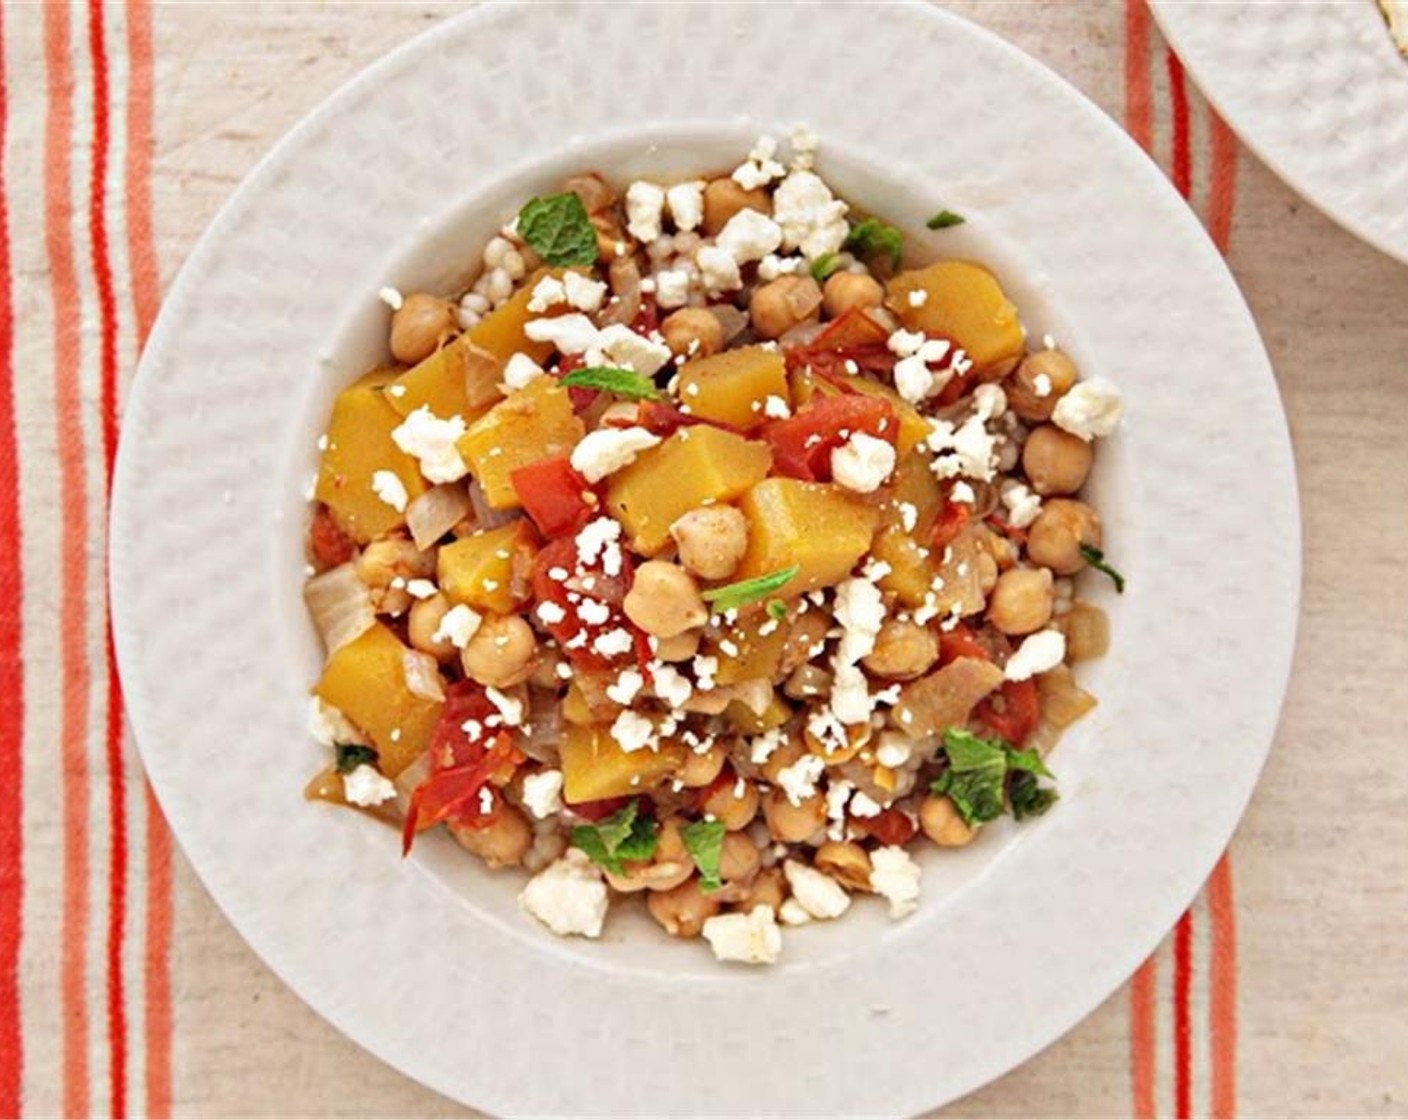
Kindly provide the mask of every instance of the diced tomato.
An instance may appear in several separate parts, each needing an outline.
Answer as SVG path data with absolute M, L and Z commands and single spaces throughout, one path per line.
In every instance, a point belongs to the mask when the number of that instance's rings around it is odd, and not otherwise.
M 764 425 L 761 435 L 774 449 L 774 473 L 806 481 L 829 481 L 831 477 L 830 459 L 832 450 L 841 445 L 850 434 L 860 431 L 895 444 L 898 428 L 895 410 L 891 403 L 881 398 L 856 394 L 830 397 L 816 397 L 794 416 Z
M 543 460 L 515 470 L 510 475 L 510 481 L 526 512 L 546 538 L 552 539 L 576 532 L 591 518 L 598 504 L 595 493 L 586 481 L 572 468 L 568 459 L 564 457 Z
M 599 556 L 591 565 L 583 565 L 574 536 L 553 540 L 538 555 L 533 570 L 533 591 L 536 602 L 550 602 L 561 608 L 564 617 L 559 621 L 543 623 L 572 663 L 579 668 L 598 669 L 621 666 L 637 658 L 638 630 L 623 613 L 622 603 L 633 578 L 633 570 L 625 549 L 621 550 L 621 571 L 608 575 Z M 604 655 L 593 648 L 597 638 L 606 633 L 625 629 L 632 638 L 630 648 L 621 654 Z M 581 604 L 588 599 L 606 606 L 608 614 L 604 623 L 585 622 L 580 613 Z
M 999 706 L 992 697 L 983 701 L 974 711 L 974 718 L 1012 744 L 1020 746 L 1036 727 L 1040 717 L 1040 696 L 1035 680 L 1030 679 L 1022 681 L 1005 681 L 998 694 Z
M 951 631 L 941 632 L 939 638 L 940 664 L 945 665 L 959 658 L 972 658 L 991 661 L 991 654 L 978 638 L 972 629 L 963 623 L 958 623 Z
M 851 308 L 828 324 L 804 349 L 814 351 L 839 351 L 876 345 L 886 346 L 889 331 L 863 308 Z
M 309 539 L 312 558 L 320 569 L 328 569 L 336 567 L 351 560 L 356 552 L 356 543 L 338 527 L 327 507 L 320 505 L 310 525 Z
M 632 330 L 639 334 L 648 335 L 659 330 L 659 317 L 655 297 L 652 293 L 642 293 L 640 297 L 640 305 L 639 309 L 629 325 Z
M 932 532 L 931 544 L 934 549 L 942 550 L 954 541 L 968 524 L 973 510 L 969 504 L 955 502 L 945 497 L 945 502 L 936 518 Z
M 975 378 L 971 372 L 964 374 L 955 374 L 939 393 L 936 399 L 936 406 L 941 408 L 955 403 L 975 387 Z
M 891 807 L 881 811 L 877 816 L 869 818 L 853 818 L 852 823 L 861 828 L 885 846 L 906 844 L 917 832 L 917 825 L 908 815 L 898 808 Z
M 681 428 L 698 425 L 707 425 L 739 434 L 740 429 L 728 424 L 687 414 L 670 404 L 652 401 L 642 401 L 639 406 L 636 423 L 654 434 L 664 437 L 672 435 Z

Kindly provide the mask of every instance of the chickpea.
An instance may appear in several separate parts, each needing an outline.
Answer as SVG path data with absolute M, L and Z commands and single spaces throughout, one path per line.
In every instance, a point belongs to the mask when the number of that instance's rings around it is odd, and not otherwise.
M 976 560 L 979 589 L 984 596 L 990 595 L 996 584 L 999 574 L 999 566 L 991 552 L 984 551 L 979 553 Z
M 462 665 L 467 676 L 482 684 L 499 688 L 510 687 L 527 679 L 532 673 L 536 643 L 532 628 L 518 615 L 504 616 L 487 616 L 461 653 Z
M 920 808 L 919 817 L 922 830 L 939 847 L 962 847 L 969 843 L 977 831 L 963 821 L 952 801 L 946 796 L 931 795 L 925 798 Z
M 415 293 L 405 298 L 401 307 L 392 314 L 390 330 L 390 349 L 397 361 L 411 365 L 415 364 L 430 356 L 458 328 L 454 305 L 446 301 L 424 293 Z
M 757 872 L 760 866 L 761 853 L 752 839 L 744 832 L 727 832 L 723 839 L 720 863 L 720 878 L 726 883 L 743 883 L 751 879 Z
M 832 624 L 828 614 L 812 606 L 806 612 L 795 617 L 792 621 L 779 666 L 779 673 L 789 673 L 810 661 L 821 652 L 824 647 L 827 632 Z
M 822 296 L 820 287 L 811 276 L 786 275 L 754 289 L 750 299 L 749 309 L 754 331 L 764 339 L 776 339 L 794 327 L 818 319 Z
M 793 733 L 788 740 L 771 752 L 761 766 L 761 774 L 767 782 L 778 783 L 780 772 L 798 761 L 807 751 L 804 735 Z
M 714 782 L 721 772 L 727 757 L 727 751 L 722 745 L 715 743 L 704 753 L 690 752 L 677 772 L 676 777 L 684 787 L 693 789 L 706 787 Z
M 435 636 L 445 616 L 451 608 L 450 600 L 443 594 L 437 593 L 434 597 L 414 602 L 410 608 L 408 623 L 408 638 L 413 648 L 432 655 L 441 663 L 451 661 L 458 652 L 450 640 L 442 636 L 437 640 Z
M 939 656 L 938 640 L 928 628 L 912 622 L 890 619 L 883 624 L 877 636 L 873 651 L 863 659 L 862 663 L 867 670 L 880 676 L 895 680 L 908 681 L 919 677 L 933 665 Z
M 533 828 L 525 814 L 512 805 L 502 804 L 496 817 L 490 824 L 476 828 L 451 821 L 448 827 L 455 840 L 472 853 L 478 856 L 491 868 L 495 869 L 519 864 L 533 843 Z
M 698 938 L 706 920 L 716 915 L 721 909 L 720 902 L 701 890 L 697 879 L 691 879 L 670 890 L 649 892 L 647 899 L 647 908 L 654 919 L 672 936 L 683 938 Z
M 708 622 L 709 613 L 694 579 L 682 568 L 670 562 L 654 560 L 644 563 L 637 569 L 634 581 L 622 604 L 628 618 L 647 633 L 660 638 L 673 637 Z
M 851 842 L 828 841 L 817 850 L 814 861 L 816 869 L 826 874 L 850 890 L 868 890 L 870 886 L 871 863 L 868 853 L 858 844 Z
M 804 664 L 795 669 L 787 678 L 784 687 L 784 693 L 791 699 L 800 701 L 813 700 L 826 694 L 832 686 L 832 673 L 818 665 Z
M 698 651 L 702 638 L 702 629 L 694 628 L 673 636 L 658 639 L 655 655 L 661 661 L 675 663 L 692 660 Z
M 1095 510 L 1084 502 L 1071 499 L 1052 499 L 1045 504 L 1028 531 L 1027 553 L 1032 562 L 1049 568 L 1058 575 L 1072 575 L 1085 567 L 1086 561 L 1080 551 L 1082 545 L 1099 549 L 1102 542 L 1101 522 Z
M 760 870 L 737 901 L 740 911 L 749 912 L 758 905 L 768 906 L 776 912 L 787 897 L 788 890 L 784 874 L 780 866 L 774 866 Z
M 1078 376 L 1076 367 L 1066 354 L 1058 349 L 1048 349 L 1029 354 L 1010 377 L 1005 388 L 1008 405 L 1020 419 L 1029 422 L 1044 422 L 1049 420 L 1059 399 L 1072 387 Z M 1044 377 L 1045 395 L 1038 394 L 1038 383 Z
M 728 176 L 709 181 L 704 190 L 703 215 L 702 227 L 705 234 L 711 237 L 717 235 L 733 216 L 744 209 L 752 209 L 769 216 L 772 211 L 772 202 L 767 192 L 760 188 L 747 190 Z
M 987 619 L 998 631 L 1010 636 L 1030 634 L 1044 627 L 1050 619 L 1054 603 L 1052 572 L 1045 568 L 1015 568 L 1002 574 L 997 581 L 987 608 Z
M 1085 482 L 1093 461 L 1093 444 L 1050 424 L 1040 426 L 1031 432 L 1024 446 L 1022 460 L 1023 468 L 1037 493 L 1044 496 L 1076 493 Z
M 678 546 L 680 562 L 691 572 L 704 579 L 724 580 L 734 572 L 746 551 L 748 543 L 748 523 L 743 514 L 731 505 L 697 507 L 679 518 L 670 526 L 670 532 Z
M 732 832 L 746 828 L 757 814 L 760 800 L 756 785 L 743 778 L 732 782 L 722 784 L 705 798 L 701 807 L 704 813 L 723 823 L 727 831 Z
M 675 356 L 705 357 L 719 352 L 724 347 L 723 327 L 718 318 L 708 310 L 701 308 L 685 307 L 671 313 L 661 322 L 660 329 L 666 344 Z
M 793 805 L 784 791 L 780 789 L 772 789 L 763 803 L 763 811 L 771 834 L 776 840 L 786 843 L 800 843 L 806 841 L 824 827 L 826 816 L 826 798 L 818 792 L 803 800 L 800 805 Z
M 411 598 L 404 585 L 409 579 L 434 577 L 435 559 L 433 555 L 418 551 L 412 542 L 403 538 L 393 537 L 369 543 L 356 560 L 356 571 L 361 581 L 369 588 L 374 609 L 379 613 L 400 616 L 411 606 Z
M 855 308 L 867 309 L 881 306 L 884 298 L 884 291 L 880 283 L 867 273 L 855 273 L 839 270 L 828 277 L 823 287 L 823 307 L 829 318 L 836 318 Z

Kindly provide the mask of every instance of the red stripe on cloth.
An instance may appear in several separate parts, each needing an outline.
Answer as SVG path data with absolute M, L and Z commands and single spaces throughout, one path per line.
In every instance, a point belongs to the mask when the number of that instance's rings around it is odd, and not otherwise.
M 86 656 L 87 497 L 80 375 L 80 336 L 73 326 L 82 318 L 74 255 L 70 156 L 74 83 L 70 52 L 69 7 L 58 3 L 43 6 L 47 106 L 44 143 L 45 237 L 50 279 L 54 332 L 55 413 L 60 474 L 61 528 L 60 580 L 62 592 L 60 639 L 62 714 L 61 728 L 63 863 L 63 913 L 61 929 L 62 1073 L 63 1112 L 72 1117 L 89 1115 L 88 1010 L 85 977 L 85 952 L 89 923 L 89 776 L 86 750 L 90 672 Z
M 1175 1117 L 1179 1120 L 1187 1120 L 1191 1115 L 1192 1031 L 1190 1005 L 1192 981 L 1192 943 L 1193 937 L 1192 914 L 1191 908 L 1179 919 L 1174 932 L 1174 1089 Z
M 127 1024 L 123 962 L 127 904 L 128 844 L 122 742 L 123 715 L 110 618 L 105 618 L 105 670 L 108 702 L 105 735 L 105 758 L 110 831 L 108 918 L 106 935 L 107 1015 L 109 1038 L 111 1115 L 117 1119 L 127 1116 Z M 108 61 L 105 42 L 102 0 L 88 0 L 89 57 L 93 70 L 93 120 L 89 209 L 91 259 L 98 296 L 100 324 L 100 392 L 102 448 L 106 491 L 110 490 L 117 443 L 117 322 L 115 293 L 109 251 L 106 206 L 106 180 L 110 142 Z
M 1235 210 L 1237 164 L 1237 142 L 1235 136 L 1210 105 L 1207 110 L 1209 130 L 1210 158 L 1211 167 L 1208 202 L 1207 223 L 1210 235 L 1220 251 L 1226 255 L 1230 245 L 1232 223 Z
M 1237 971 L 1237 943 L 1232 871 L 1229 854 L 1223 854 L 1207 883 L 1207 898 L 1212 927 L 1210 977 L 1211 1073 L 1210 1115 L 1217 1120 L 1229 1120 L 1236 1115 Z
M 1149 54 L 1150 15 L 1145 0 L 1126 0 L 1125 13 L 1125 47 L 1124 70 L 1125 94 L 1125 126 L 1131 137 L 1147 151 L 1152 152 L 1153 132 L 1153 104 Z
M 1186 198 L 1191 197 L 1192 169 L 1189 108 L 1185 78 L 1182 64 L 1171 50 L 1166 50 L 1166 59 L 1170 89 L 1172 121 L 1171 178 L 1177 190 Z
M 1133 1105 L 1132 1114 L 1135 1120 L 1152 1120 L 1156 1113 L 1155 1098 L 1156 1052 L 1157 1031 L 1156 1020 L 1157 965 L 1155 956 L 1151 956 L 1136 972 L 1131 980 L 1130 1019 L 1131 1072 Z
M 8 123 L 8 87 L 4 59 L 5 52 L 3 10 L 0 6 L 0 554 L 6 561 L 0 564 L 0 696 L 5 700 L 0 710 L 0 1116 L 20 1116 L 23 1051 L 20 1020 L 19 957 L 23 926 L 23 754 L 24 702 L 20 494 L 14 400 L 13 329 L 9 227 L 4 158 Z

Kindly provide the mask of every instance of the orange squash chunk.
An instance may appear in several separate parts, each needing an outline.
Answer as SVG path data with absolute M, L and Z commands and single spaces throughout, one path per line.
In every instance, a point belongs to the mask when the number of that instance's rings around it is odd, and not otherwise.
M 478 611 L 505 614 L 511 613 L 529 596 L 532 562 L 538 551 L 536 536 L 526 521 L 519 520 L 490 530 L 482 530 L 439 548 L 437 560 L 439 588 L 453 603 L 467 605 Z
M 901 272 L 888 282 L 886 305 L 906 329 L 952 340 L 967 353 L 980 380 L 993 380 L 1010 372 L 1022 355 L 1026 340 L 1015 306 L 1008 300 L 994 274 L 978 263 L 960 260 L 944 260 L 920 269 Z M 926 294 L 918 307 L 911 305 L 909 295 L 917 290 Z
M 753 486 L 739 504 L 749 523 L 749 547 L 733 579 L 737 582 L 796 566 L 801 570 L 779 593 L 791 597 L 809 590 L 835 585 L 845 579 L 869 548 L 879 519 L 878 509 L 859 496 L 835 484 L 810 483 L 786 478 L 769 478 Z
M 612 738 L 609 727 L 599 724 L 586 726 L 566 724 L 560 751 L 560 763 L 564 778 L 563 799 L 571 805 L 646 792 L 658 785 L 675 772 L 685 759 L 686 747 L 671 740 L 662 741 L 657 751 L 645 748 L 626 753 Z
M 493 353 L 474 344 L 471 336 L 466 334 L 458 337 L 396 379 L 385 393 L 389 402 L 403 418 L 423 406 L 444 420 L 459 414 L 468 423 L 481 415 L 503 396 L 499 388 L 503 362 Z
M 496 509 L 518 508 L 521 504 L 510 477 L 513 471 L 541 460 L 568 455 L 585 433 L 584 424 L 574 413 L 568 390 L 562 388 L 555 377 L 538 377 L 500 402 L 473 423 L 457 443 L 458 450 L 480 485 L 489 504 Z
M 679 372 L 678 397 L 691 415 L 727 424 L 738 429 L 748 430 L 765 423 L 764 401 L 774 395 L 790 406 L 790 393 L 784 356 L 780 349 L 756 345 L 726 351 L 685 363 Z

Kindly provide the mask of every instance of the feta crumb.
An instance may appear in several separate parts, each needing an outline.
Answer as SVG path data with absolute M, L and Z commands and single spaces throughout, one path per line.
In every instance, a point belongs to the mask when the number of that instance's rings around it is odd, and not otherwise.
M 693 686 L 687 678 L 672 666 L 661 663 L 651 667 L 655 695 L 673 709 L 679 709 L 693 696 Z
M 871 493 L 880 487 L 893 471 L 896 459 L 895 449 L 890 443 L 863 432 L 855 432 L 841 445 L 831 452 L 831 467 L 834 480 L 849 489 L 859 493 Z
M 609 658 L 620 656 L 630 652 L 634 647 L 635 640 L 630 631 L 623 628 L 615 628 L 598 636 L 592 643 L 593 650 L 601 656 Z
M 693 231 L 701 224 L 703 215 L 703 200 L 704 182 L 696 180 L 678 184 L 667 189 L 666 196 L 667 204 L 676 229 L 682 231 Z
M 525 353 L 513 353 L 505 364 L 503 371 L 504 378 L 501 387 L 505 394 L 523 388 L 536 378 L 544 375 L 544 369 Z
M 748 914 L 732 913 L 713 916 L 705 921 L 702 931 L 718 960 L 751 964 L 772 964 L 779 958 L 782 945 L 781 936 L 772 907 L 760 904 L 754 907 Z
M 629 705 L 644 687 L 644 677 L 639 671 L 632 669 L 626 669 L 621 672 L 614 683 L 606 687 L 605 692 L 606 696 L 613 701 L 624 706 Z
M 463 650 L 482 624 L 482 617 L 468 606 L 460 604 L 451 608 L 443 617 L 432 638 L 433 642 L 448 640 L 455 648 Z
M 610 619 L 610 609 L 605 604 L 592 599 L 585 599 L 577 606 L 577 612 L 582 621 L 593 626 L 605 625 Z
M 917 909 L 920 887 L 921 869 L 904 848 L 897 846 L 886 846 L 871 852 L 871 866 L 870 885 L 875 892 L 888 900 L 890 917 L 897 920 L 906 917 Z
M 684 306 L 688 302 L 690 282 L 690 273 L 681 269 L 660 271 L 656 275 L 656 302 L 659 307 L 670 309 Z
M 391 470 L 378 470 L 373 473 L 371 483 L 373 491 L 380 500 L 398 512 L 404 512 L 409 500 L 409 496 L 400 478 Z
M 1028 636 L 1017 650 L 1008 659 L 1004 669 L 1004 678 L 1011 681 L 1022 681 L 1055 668 L 1063 663 L 1066 649 L 1065 636 L 1060 630 L 1047 629 Z
M 536 609 L 537 617 L 546 625 L 551 626 L 556 625 L 564 621 L 566 617 L 566 612 L 561 606 L 550 601 L 543 601 Z
M 738 263 L 728 251 L 713 245 L 706 245 L 698 249 L 696 259 L 706 290 L 712 293 L 735 290 L 742 286 L 741 274 Z
M 910 737 L 887 731 L 881 734 L 876 752 L 876 762 L 891 769 L 900 769 L 908 763 L 912 755 L 914 742 Z
M 599 871 L 580 850 L 571 847 L 564 855 L 529 880 L 519 897 L 521 907 L 559 936 L 579 935 L 591 938 L 600 937 L 608 907 L 608 892 Z
M 1119 391 L 1112 383 L 1099 378 L 1078 382 L 1056 403 L 1051 419 L 1058 427 L 1086 441 L 1111 434 L 1122 418 L 1123 406 Z
M 782 904 L 778 911 L 778 917 L 782 924 L 795 927 L 807 924 L 812 920 L 812 916 L 806 911 L 796 899 L 788 897 Z
M 402 451 L 418 460 L 422 474 L 432 483 L 448 483 L 458 481 L 468 473 L 468 469 L 456 446 L 458 440 L 465 434 L 466 426 L 462 416 L 456 415 L 444 420 L 436 416 L 424 405 L 411 413 L 392 433 L 392 439 Z
M 526 310 L 536 314 L 544 312 L 555 306 L 567 302 L 567 292 L 563 281 L 551 275 L 545 275 L 532 289 Z
M 899 359 L 894 366 L 893 377 L 896 389 L 902 398 L 910 404 L 919 404 L 935 391 L 935 377 L 924 360 L 917 353 Z
M 560 796 L 564 780 L 563 772 L 555 769 L 548 769 L 525 777 L 523 783 L 523 804 L 536 819 L 547 819 L 562 810 L 563 804 Z
M 593 279 L 576 272 L 569 272 L 564 275 L 563 283 L 566 301 L 571 307 L 584 312 L 596 312 L 602 305 L 608 288 L 604 282 Z
M 363 807 L 374 807 L 394 798 L 398 795 L 395 785 L 374 767 L 367 764 L 361 764 L 349 773 L 343 775 L 344 796 L 349 803 Z
M 783 791 L 792 805 L 799 806 L 817 792 L 816 783 L 823 773 L 825 766 L 823 758 L 809 753 L 804 755 L 795 762 L 779 771 L 777 777 L 777 784 Z
M 746 190 L 757 189 L 786 174 L 786 168 L 774 158 L 777 150 L 777 143 L 774 138 L 766 135 L 759 138 L 750 152 L 748 159 L 734 170 L 731 177 Z
M 594 483 L 632 463 L 640 452 L 660 444 L 661 438 L 640 426 L 621 429 L 603 428 L 586 435 L 571 452 L 570 465 L 589 482 Z
M 650 377 L 663 368 L 673 355 L 669 347 L 662 342 L 643 336 L 623 324 L 611 324 L 601 330 L 595 340 L 595 348 L 600 350 L 611 364 L 628 368 L 644 377 Z
M 698 691 L 709 691 L 715 687 L 715 678 L 719 665 L 718 658 L 704 655 L 697 655 L 693 658 L 692 665 Z
M 596 346 L 599 332 L 590 318 L 580 313 L 572 313 L 549 318 L 528 320 L 524 327 L 525 336 L 533 341 L 543 341 L 551 343 L 561 354 L 585 354 Z
M 762 410 L 765 417 L 772 419 L 788 419 L 791 415 L 791 411 L 786 400 L 778 395 L 769 395 L 764 401 Z
M 913 356 L 918 354 L 925 341 L 925 335 L 921 332 L 913 332 L 900 328 L 890 334 L 887 340 L 887 348 L 893 353 L 902 358 Z
M 1003 487 L 1001 494 L 1001 502 L 1008 511 L 1007 522 L 1015 528 L 1023 529 L 1029 527 L 1037 517 L 1042 507 L 1042 498 L 1022 483 L 1012 481 Z
M 386 286 L 379 289 L 378 298 L 385 304 L 394 311 L 398 311 L 404 306 L 404 298 L 402 294 L 396 287 Z
M 967 482 L 960 480 L 952 486 L 949 495 L 949 500 L 955 503 L 973 504 L 976 500 L 976 493 Z
M 525 712 L 525 704 L 521 699 L 507 695 L 493 686 L 486 686 L 486 695 L 502 717 L 503 725 L 507 727 L 517 727 L 522 726 Z
M 623 752 L 630 753 L 648 747 L 654 747 L 656 738 L 655 728 L 649 719 L 627 709 L 619 714 L 612 726 L 611 733 Z
M 783 241 L 783 231 L 773 219 L 755 210 L 745 208 L 732 216 L 716 237 L 716 246 L 729 253 L 739 264 L 757 261 L 776 250 Z
M 813 130 L 804 123 L 798 123 L 790 132 L 788 138 L 793 154 L 791 165 L 793 170 L 810 170 L 814 163 L 816 152 L 819 146 L 819 139 Z
M 406 591 L 414 598 L 421 600 L 432 598 L 439 592 L 435 583 L 427 579 L 412 579 L 406 583 Z
M 622 534 L 621 524 L 612 518 L 603 516 L 594 519 L 578 532 L 575 542 L 581 564 L 588 566 L 601 562 L 605 575 L 616 575 L 620 573 L 619 556 L 619 544 Z M 560 582 L 568 577 L 565 569 L 549 569 L 548 577 Z
M 341 744 L 362 745 L 366 743 L 365 737 L 346 717 L 341 710 L 324 702 L 315 696 L 310 702 L 308 721 L 308 728 L 314 739 L 324 746 L 331 747 Z
M 857 818 L 872 818 L 878 816 L 882 811 L 883 807 L 863 791 L 857 790 L 850 801 L 850 813 Z
M 645 181 L 635 181 L 628 187 L 625 198 L 628 232 L 637 240 L 646 245 L 661 237 L 661 220 L 666 198 L 665 191 L 656 184 Z
M 875 641 L 885 620 L 886 610 L 880 591 L 866 579 L 852 577 L 836 587 L 834 608 L 836 618 L 843 630 L 842 640 L 838 649 L 837 658 L 849 663 L 858 662 L 873 651 Z
M 824 920 L 837 918 L 844 914 L 851 904 L 850 896 L 836 881 L 813 868 L 794 860 L 786 860 L 783 867 L 784 874 L 798 904 L 812 917 Z
M 898 505 L 902 526 L 906 532 L 913 532 L 917 526 L 918 518 L 918 507 L 912 503 L 903 500 Z
M 826 183 L 812 171 L 800 170 L 791 173 L 775 190 L 773 204 L 773 221 L 780 227 L 783 244 L 789 249 L 800 250 L 809 261 L 840 250 L 850 231 L 845 216 L 849 208 L 845 202 L 835 198 Z

